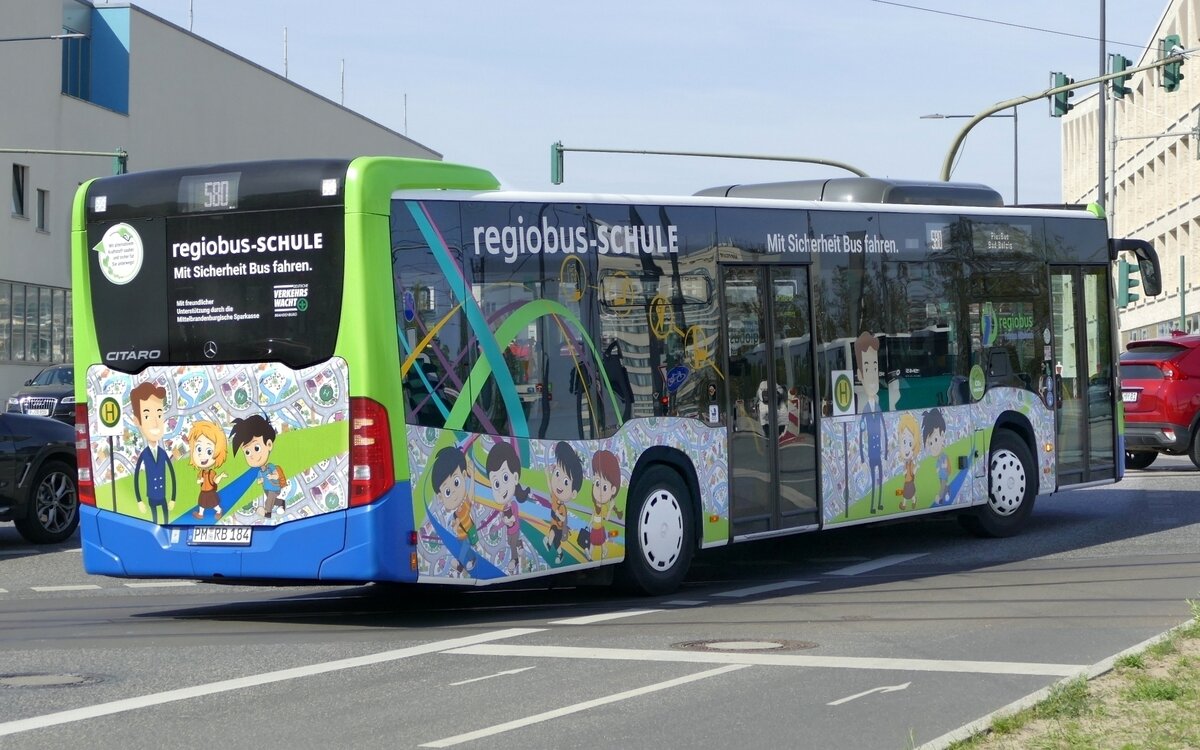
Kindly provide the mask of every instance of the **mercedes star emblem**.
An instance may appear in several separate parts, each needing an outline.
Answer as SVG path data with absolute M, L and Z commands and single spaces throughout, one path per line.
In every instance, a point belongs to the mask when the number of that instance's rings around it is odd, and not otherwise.
M 217 344 L 213 341 L 207 341 L 204 346 L 204 354 L 207 358 L 211 359 L 215 357 L 217 353 Z

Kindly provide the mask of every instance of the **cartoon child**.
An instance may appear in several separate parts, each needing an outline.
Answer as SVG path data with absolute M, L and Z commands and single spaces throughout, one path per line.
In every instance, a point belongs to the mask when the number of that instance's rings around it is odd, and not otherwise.
M 519 503 L 527 500 L 531 494 L 529 488 L 520 485 L 521 466 L 519 457 L 515 449 L 510 443 L 498 440 L 489 452 L 486 461 L 486 467 L 493 494 L 493 499 L 501 508 L 501 519 L 504 524 L 510 553 L 509 572 L 514 575 L 521 571 L 520 559 L 521 540 Z
M 462 559 L 456 562 L 456 570 L 459 575 L 473 570 L 477 563 L 477 556 L 473 547 L 478 541 L 478 533 L 472 514 L 472 479 L 468 471 L 465 455 L 455 446 L 446 446 L 439 450 L 433 461 L 431 471 L 432 484 L 444 509 L 451 514 L 453 530 L 457 539 L 463 543 Z
M 146 498 L 149 503 L 153 522 L 157 524 L 169 522 L 168 512 L 174 508 L 176 491 L 176 478 L 169 454 L 162 444 L 166 423 L 166 389 L 149 381 L 137 385 L 130 393 L 131 405 L 138 428 L 147 444 L 139 455 L 134 470 L 134 491 L 139 513 L 145 514 L 145 506 L 141 494 L 139 476 L 144 470 L 146 478 Z M 170 475 L 171 490 L 169 500 L 166 491 L 166 474 Z M 163 520 L 159 523 L 158 510 L 162 510 Z
M 189 432 L 187 440 L 190 452 L 189 461 L 198 471 L 197 483 L 200 487 L 197 510 L 192 515 L 198 519 L 203 519 L 208 508 L 215 509 L 215 519 L 220 520 L 222 513 L 216 486 L 227 477 L 224 472 L 218 475 L 214 471 L 223 465 L 227 456 L 227 441 L 222 429 L 216 423 L 201 420 L 194 423 Z
M 940 486 L 938 497 L 933 505 L 949 504 L 951 500 L 948 488 L 950 475 L 950 462 L 949 457 L 945 452 L 945 442 L 946 424 L 943 417 L 937 408 L 933 408 L 925 413 L 922 420 L 922 435 L 926 454 L 932 457 L 936 457 L 937 469 Z
M 917 509 L 915 478 L 916 470 L 916 460 L 920 446 L 920 428 L 914 416 L 909 413 L 904 413 L 900 418 L 898 429 L 898 448 L 900 457 L 904 462 L 904 481 L 902 489 L 897 492 L 902 497 L 898 510 Z
M 279 496 L 288 482 L 281 468 L 268 461 L 278 433 L 264 416 L 255 414 L 248 417 L 235 419 L 230 436 L 233 452 L 243 450 L 246 462 L 250 467 L 259 469 L 259 480 L 264 492 L 264 504 L 257 510 L 260 516 L 270 519 L 276 507 L 286 511 L 286 502 Z
M 879 340 L 869 332 L 863 332 L 855 341 L 855 351 L 858 363 L 858 375 L 866 398 L 859 408 L 860 415 L 858 440 L 861 463 L 869 460 L 869 473 L 871 481 L 871 501 L 870 510 L 872 514 L 883 510 L 883 474 L 882 461 L 887 458 L 887 444 L 883 433 L 884 423 L 878 399 L 879 387 Z M 863 437 L 865 431 L 867 439 L 867 449 L 864 455 Z
M 616 510 L 618 519 L 622 518 L 623 513 L 615 508 L 614 502 L 621 485 L 621 477 L 619 461 L 615 454 L 606 450 L 597 450 L 592 459 L 592 495 L 594 510 L 591 520 L 590 541 L 591 556 L 593 561 L 603 558 L 606 554 L 605 548 L 607 536 L 604 525 L 612 511 Z
M 567 507 L 577 496 L 583 481 L 583 467 L 578 455 L 568 443 L 560 441 L 555 446 L 555 462 L 547 470 L 551 504 L 551 519 L 546 541 L 546 549 L 556 551 L 556 563 L 561 563 L 564 558 L 563 542 L 566 538 L 569 530 L 567 526 Z

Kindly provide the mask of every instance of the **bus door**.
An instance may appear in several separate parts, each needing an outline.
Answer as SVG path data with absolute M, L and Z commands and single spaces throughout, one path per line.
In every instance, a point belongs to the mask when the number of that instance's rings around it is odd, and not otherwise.
M 1055 391 L 1057 474 L 1059 487 L 1116 478 L 1114 399 L 1114 361 L 1109 270 L 1107 266 L 1051 267 L 1053 380 Z
M 816 525 L 817 521 L 817 482 L 814 398 L 815 391 L 807 266 L 723 266 L 721 276 L 726 315 L 727 345 L 723 364 L 726 375 L 722 421 L 729 430 L 730 495 L 732 528 L 734 537 L 761 534 Z

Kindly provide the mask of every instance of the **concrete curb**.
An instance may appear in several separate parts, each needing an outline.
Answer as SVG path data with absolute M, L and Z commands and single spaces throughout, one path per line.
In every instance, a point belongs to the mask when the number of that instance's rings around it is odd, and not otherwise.
M 1021 698 L 982 717 L 915 748 L 913 750 L 944 750 L 951 744 L 969 739 L 988 730 L 996 719 L 1014 714 L 1025 709 L 1030 708 L 1046 699 L 1055 688 L 1083 676 L 1089 681 L 1112 670 L 1116 662 L 1125 656 L 1142 653 L 1152 646 L 1173 636 L 1176 632 L 1194 625 L 1197 620 L 1191 619 L 1183 623 L 1107 658 L 1091 666 L 1077 674 L 1065 677 L 1046 687 Z

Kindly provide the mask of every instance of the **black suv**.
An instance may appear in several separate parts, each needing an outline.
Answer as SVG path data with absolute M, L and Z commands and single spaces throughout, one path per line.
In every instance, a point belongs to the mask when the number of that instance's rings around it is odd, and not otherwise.
M 8 399 L 6 411 L 42 416 L 52 417 L 70 425 L 74 424 L 75 411 L 73 365 L 68 363 L 49 366 L 39 373 Z
M 0 413 L 0 521 L 12 521 L 20 535 L 32 543 L 45 544 L 62 542 L 73 534 L 79 522 L 79 499 L 77 478 L 74 428 L 58 421 L 42 417 L 11 413 Z

